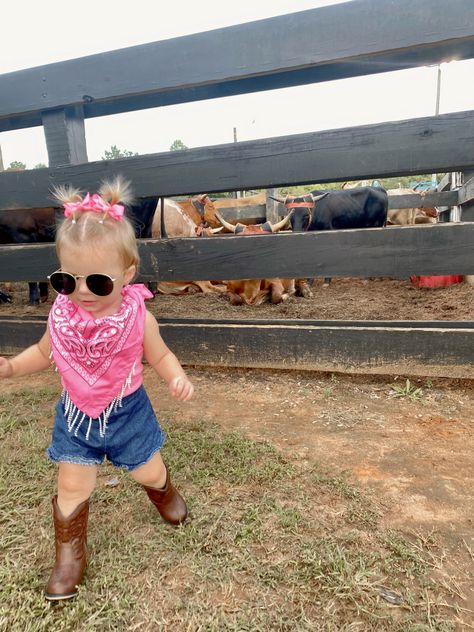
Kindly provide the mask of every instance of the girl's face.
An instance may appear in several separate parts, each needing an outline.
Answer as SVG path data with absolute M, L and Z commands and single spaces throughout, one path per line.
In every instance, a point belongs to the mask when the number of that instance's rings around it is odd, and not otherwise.
M 122 288 L 134 278 L 136 271 L 134 264 L 125 270 L 122 259 L 117 251 L 100 252 L 90 247 L 69 246 L 60 250 L 59 257 L 62 272 L 67 272 L 75 276 L 85 277 L 91 274 L 98 273 L 106 274 L 113 279 L 115 279 L 112 292 L 106 296 L 99 296 L 92 293 L 87 286 L 84 278 L 76 279 L 76 287 L 74 292 L 68 295 L 72 302 L 91 314 L 96 319 L 114 314 L 119 310 L 122 298 L 121 293 Z

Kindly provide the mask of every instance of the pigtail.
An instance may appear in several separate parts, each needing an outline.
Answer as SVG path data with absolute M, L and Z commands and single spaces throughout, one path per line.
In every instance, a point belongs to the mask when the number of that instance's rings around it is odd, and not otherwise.
M 59 202 L 63 205 L 70 202 L 79 202 L 82 198 L 82 192 L 77 188 L 70 185 L 54 185 L 51 191 L 53 198 Z
M 109 181 L 103 181 L 98 191 L 101 197 L 112 205 L 120 202 L 125 205 L 129 205 L 133 202 L 133 197 L 130 182 L 124 179 L 119 175 Z

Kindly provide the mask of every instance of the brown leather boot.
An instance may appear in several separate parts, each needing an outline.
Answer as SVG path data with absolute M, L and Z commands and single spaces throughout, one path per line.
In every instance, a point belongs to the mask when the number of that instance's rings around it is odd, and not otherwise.
M 185 501 L 176 489 L 171 483 L 168 468 L 165 486 L 161 489 L 156 489 L 148 486 L 142 485 L 151 501 L 154 505 L 164 520 L 174 525 L 178 525 L 183 523 L 187 516 L 187 507 Z
M 89 509 L 89 500 L 82 502 L 67 519 L 63 517 L 57 503 L 57 495 L 52 499 L 55 534 L 56 560 L 44 594 L 47 600 L 60 600 L 72 598 L 77 594 L 77 586 L 81 583 L 87 563 L 87 525 Z

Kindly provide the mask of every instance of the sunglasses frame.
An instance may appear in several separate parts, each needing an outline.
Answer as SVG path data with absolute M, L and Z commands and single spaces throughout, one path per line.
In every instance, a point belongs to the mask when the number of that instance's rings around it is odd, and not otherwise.
M 102 297 L 110 295 L 113 291 L 113 286 L 111 291 L 106 294 L 97 294 L 91 290 L 87 282 L 89 277 L 99 275 L 105 277 L 109 280 L 114 284 L 117 279 L 112 277 L 107 274 L 103 273 L 91 273 L 87 275 L 75 275 L 71 273 L 64 271 L 60 268 L 47 276 L 48 281 L 49 281 L 53 289 L 57 294 L 61 294 L 67 296 L 71 295 L 76 291 L 77 287 L 77 281 L 80 279 L 85 279 L 86 285 L 89 291 L 96 296 Z M 51 277 L 57 273 L 66 275 L 74 279 L 75 286 L 72 292 L 68 293 L 58 292 L 54 287 L 51 281 Z

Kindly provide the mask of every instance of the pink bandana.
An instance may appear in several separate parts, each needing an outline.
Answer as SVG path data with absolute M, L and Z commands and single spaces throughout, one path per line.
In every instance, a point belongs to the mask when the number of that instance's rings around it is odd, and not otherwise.
M 53 358 L 60 374 L 63 386 L 67 394 L 77 409 L 94 419 L 100 416 L 114 399 L 134 391 L 142 384 L 142 366 L 141 362 L 146 309 L 143 299 L 153 297 L 143 284 L 126 285 L 122 291 L 122 301 L 119 311 L 115 314 L 95 320 L 89 313 L 77 306 L 66 296 L 58 295 L 51 309 L 48 321 Z

